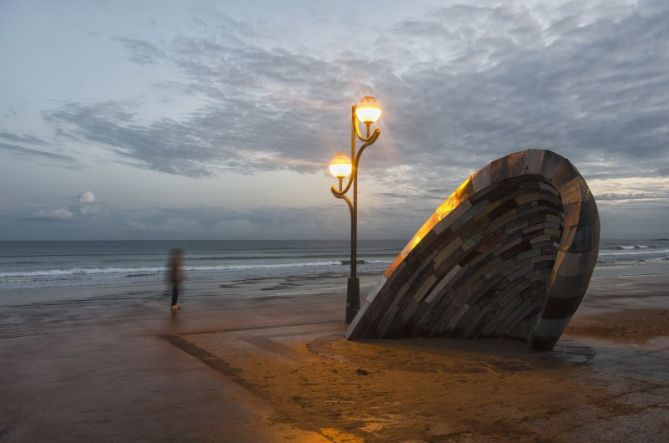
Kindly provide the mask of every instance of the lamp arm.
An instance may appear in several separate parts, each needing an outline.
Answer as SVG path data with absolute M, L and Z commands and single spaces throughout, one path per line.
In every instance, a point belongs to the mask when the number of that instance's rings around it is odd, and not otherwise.
M 367 141 L 362 145 L 353 159 L 352 170 L 351 174 L 348 177 L 346 185 L 342 190 L 341 185 L 338 191 L 334 184 L 331 188 L 331 191 L 334 196 L 338 198 L 345 198 L 345 194 L 349 191 L 354 181 L 355 175 L 357 175 L 358 165 L 360 161 L 361 156 L 364 150 L 375 142 L 379 138 L 380 134 L 380 130 L 377 128 Z
M 363 136 L 360 127 L 358 120 L 355 116 L 355 108 L 354 106 L 353 113 L 354 111 L 353 125 L 356 137 L 362 142 L 365 143 L 370 141 L 374 135 L 372 134 L 373 135 L 367 137 Z
M 345 191 L 341 192 L 336 191 L 334 187 L 334 185 L 331 189 L 332 194 L 338 199 L 342 199 L 346 202 L 350 212 L 353 213 L 353 206 L 351 200 L 345 195 Z
M 377 128 L 374 132 L 360 148 L 357 153 L 354 160 L 353 166 L 356 171 L 357 171 L 358 166 L 361 156 L 363 152 L 367 147 L 371 145 L 379 138 L 380 134 L 380 130 Z
M 355 169 L 354 165 L 351 173 L 348 177 L 346 185 L 342 190 L 340 185 L 340 187 L 338 191 L 334 185 L 332 185 L 331 190 L 331 191 L 335 197 L 340 198 L 348 192 L 351 187 L 353 183 L 354 174 L 356 173 Z

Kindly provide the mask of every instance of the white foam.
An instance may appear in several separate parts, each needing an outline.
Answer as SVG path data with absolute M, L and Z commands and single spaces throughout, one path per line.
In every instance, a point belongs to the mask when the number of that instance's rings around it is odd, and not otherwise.
M 99 274 L 121 274 L 158 273 L 167 272 L 165 267 L 118 268 L 113 267 L 108 268 L 81 268 L 45 270 L 24 272 L 6 272 L 0 273 L 0 278 L 33 277 L 64 276 L 69 276 Z M 205 266 L 186 266 L 182 269 L 187 272 L 212 271 L 237 270 L 268 269 L 296 268 L 309 267 L 340 265 L 339 261 L 330 260 L 332 261 L 306 262 L 298 262 L 274 264 L 243 264 L 227 265 Z

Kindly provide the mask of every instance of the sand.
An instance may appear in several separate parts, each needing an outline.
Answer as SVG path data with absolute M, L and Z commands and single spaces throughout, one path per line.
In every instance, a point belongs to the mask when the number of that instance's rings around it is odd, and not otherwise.
M 100 288 L 30 292 L 7 294 L 0 315 L 0 441 L 107 441 L 130 440 L 252 441 L 666 441 L 669 431 L 669 292 L 669 266 L 642 266 L 599 269 L 583 304 L 555 353 L 533 353 L 523 343 L 510 340 L 474 340 L 425 339 L 351 342 L 342 338 L 345 279 L 323 276 L 311 279 L 272 279 L 237 282 L 191 282 L 183 298 L 183 311 L 172 316 L 162 287 Z M 375 284 L 376 276 L 365 276 L 362 283 L 363 291 Z

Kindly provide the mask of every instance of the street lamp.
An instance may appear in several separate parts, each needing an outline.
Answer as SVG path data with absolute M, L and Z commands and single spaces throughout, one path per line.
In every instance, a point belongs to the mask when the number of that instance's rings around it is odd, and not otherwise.
M 363 97 L 360 102 L 352 107 L 351 120 L 351 156 L 349 157 L 342 153 L 337 154 L 330 162 L 329 169 L 333 176 L 338 179 L 338 188 L 332 185 L 331 192 L 336 198 L 345 200 L 349 209 L 351 220 L 351 245 L 350 274 L 347 285 L 346 316 L 346 323 L 350 324 L 360 307 L 359 281 L 357 274 L 357 197 L 358 169 L 361 156 L 364 150 L 375 142 L 380 135 L 380 131 L 377 127 L 370 135 L 371 125 L 380 118 L 382 111 L 374 97 Z M 359 121 L 365 124 L 365 134 L 363 135 L 360 130 Z M 352 186 L 352 199 L 346 195 Z M 357 151 L 357 139 L 363 143 Z M 348 177 L 345 187 L 343 182 L 345 177 Z

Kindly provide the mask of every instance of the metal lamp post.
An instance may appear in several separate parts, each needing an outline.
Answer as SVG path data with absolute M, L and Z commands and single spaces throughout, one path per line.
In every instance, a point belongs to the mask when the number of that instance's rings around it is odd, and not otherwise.
M 349 209 L 351 221 L 351 247 L 350 274 L 347 285 L 346 315 L 345 319 L 347 325 L 352 321 L 360 307 L 360 297 L 359 280 L 357 276 L 357 192 L 359 163 L 362 154 L 366 148 L 374 143 L 380 135 L 380 131 L 377 127 L 370 135 L 371 125 L 376 122 L 381 115 L 382 111 L 374 97 L 366 96 L 357 104 L 352 106 L 351 121 L 351 157 L 339 152 L 330 162 L 329 169 L 333 176 L 338 179 L 338 187 L 332 186 L 331 191 L 336 198 L 345 200 Z M 365 135 L 361 132 L 359 122 L 365 123 Z M 352 187 L 352 199 L 346 195 Z M 358 139 L 363 144 L 357 149 Z M 344 180 L 348 176 L 345 186 Z

